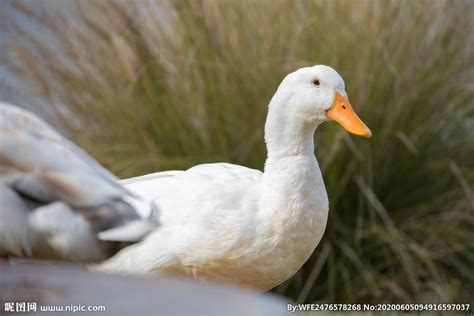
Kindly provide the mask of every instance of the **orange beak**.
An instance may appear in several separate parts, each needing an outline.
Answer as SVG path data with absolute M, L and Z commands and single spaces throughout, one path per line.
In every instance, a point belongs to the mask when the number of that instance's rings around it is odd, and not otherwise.
M 335 92 L 334 101 L 330 108 L 326 112 L 326 116 L 331 119 L 339 123 L 344 129 L 353 134 L 365 137 L 371 137 L 372 133 L 370 130 L 362 121 L 354 111 L 347 97 L 342 97 L 336 90 Z

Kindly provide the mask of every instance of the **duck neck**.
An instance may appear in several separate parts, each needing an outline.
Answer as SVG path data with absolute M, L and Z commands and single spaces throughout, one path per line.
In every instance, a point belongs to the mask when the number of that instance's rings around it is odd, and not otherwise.
M 291 105 L 291 95 L 285 98 L 277 93 L 272 99 L 269 105 L 269 109 L 265 126 L 265 139 L 268 155 L 267 162 L 274 159 L 301 156 L 314 157 L 314 134 L 317 127 L 321 122 L 310 120 L 294 109 Z
M 289 270 L 281 273 L 287 278 L 299 269 L 312 252 L 321 238 L 326 225 L 328 210 L 328 200 L 322 176 L 314 152 L 314 132 L 319 123 L 291 112 L 292 106 L 277 97 L 273 98 L 270 104 L 265 130 L 265 140 L 267 145 L 268 155 L 261 184 L 264 189 L 260 193 L 260 203 L 261 207 L 259 213 L 261 220 L 259 236 L 265 236 L 273 247 L 268 247 L 267 251 L 275 255 L 267 258 L 284 257 L 289 261 L 285 265 Z
M 286 218 L 302 218 L 315 209 L 314 205 L 318 204 L 322 206 L 327 204 L 327 197 L 321 173 L 314 152 L 314 132 L 319 123 L 302 116 L 292 112 L 291 100 L 280 98 L 277 93 L 270 103 L 265 129 L 265 140 L 267 145 L 268 155 L 265 165 L 262 181 L 268 195 L 263 198 L 268 204 L 276 206 L 266 208 L 267 213 L 278 214 L 283 224 Z M 282 198 L 278 203 L 273 203 L 275 197 Z M 293 204 L 296 200 L 299 203 Z M 302 213 L 307 214 L 301 217 Z

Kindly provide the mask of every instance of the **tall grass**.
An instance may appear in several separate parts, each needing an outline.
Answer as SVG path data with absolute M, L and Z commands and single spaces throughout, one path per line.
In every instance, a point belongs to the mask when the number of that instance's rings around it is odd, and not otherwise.
M 284 75 L 298 67 L 322 63 L 333 66 L 345 78 L 347 91 L 353 104 L 375 135 L 371 140 L 361 140 L 349 135 L 335 124 L 325 124 L 318 129 L 316 139 L 317 151 L 330 199 L 330 218 L 325 236 L 312 257 L 293 278 L 274 290 L 301 302 L 471 302 L 474 289 L 474 157 L 474 85 L 474 3 L 470 1 L 107 1 L 69 1 L 56 8 L 57 1 L 10 1 L 9 6 L 15 13 L 4 25 L 12 35 L 4 62 L 11 73 L 34 89 L 48 106 L 43 114 L 110 169 L 124 177 L 160 170 L 186 168 L 202 162 L 227 161 L 261 169 L 265 158 L 263 128 L 268 102 Z

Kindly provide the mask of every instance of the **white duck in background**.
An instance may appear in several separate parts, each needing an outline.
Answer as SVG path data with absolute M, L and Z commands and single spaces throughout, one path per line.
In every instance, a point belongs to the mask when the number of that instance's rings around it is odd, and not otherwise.
M 0 103 L 0 256 L 10 256 L 43 259 L 51 259 L 84 262 L 95 262 L 103 260 L 114 254 L 121 248 L 142 239 L 156 224 L 143 220 L 125 199 L 132 195 L 117 182 L 117 178 L 101 166 L 83 151 L 62 136 L 43 120 L 28 111 L 6 103 Z
M 314 133 L 319 123 L 333 119 L 353 134 L 370 137 L 372 133 L 353 111 L 346 94 L 343 80 L 337 72 L 328 66 L 319 65 L 300 69 L 286 76 L 271 100 L 265 128 L 265 139 L 268 155 L 263 172 L 232 164 L 220 163 L 199 165 L 186 171 L 171 171 L 152 174 L 123 181 L 124 186 L 152 205 L 156 212 L 150 212 L 150 204 L 141 202 L 134 204 L 144 217 L 155 217 L 161 225 L 141 242 L 126 248 L 96 268 L 103 270 L 142 273 L 150 272 L 183 274 L 202 279 L 210 279 L 250 286 L 263 291 L 270 289 L 291 277 L 309 257 L 321 239 L 326 227 L 328 212 L 328 200 L 322 176 L 314 152 Z

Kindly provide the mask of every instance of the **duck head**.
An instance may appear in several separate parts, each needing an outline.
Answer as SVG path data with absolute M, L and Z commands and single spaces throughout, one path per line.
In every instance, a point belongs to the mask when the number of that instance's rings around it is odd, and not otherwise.
M 347 96 L 343 79 L 335 70 L 328 66 L 322 65 L 302 68 L 286 76 L 277 90 L 290 97 L 286 101 L 287 105 L 304 117 L 306 122 L 318 124 L 325 121 L 334 120 L 350 133 L 365 137 L 372 137 L 371 131 L 362 121 L 355 112 L 352 107 Z

